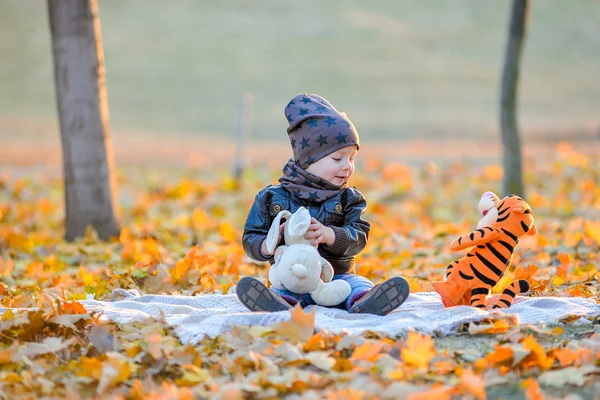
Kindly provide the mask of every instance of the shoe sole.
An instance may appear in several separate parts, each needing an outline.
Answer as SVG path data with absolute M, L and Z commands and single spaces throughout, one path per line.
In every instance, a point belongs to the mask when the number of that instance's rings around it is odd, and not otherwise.
M 355 313 L 368 313 L 382 316 L 386 315 L 401 305 L 407 298 L 410 291 L 408 282 L 403 277 L 395 277 L 387 281 L 376 287 L 373 293 L 365 300 L 359 299 L 356 304 L 352 307 L 350 312 Z
M 257 279 L 248 277 L 243 277 L 236 286 L 236 293 L 238 298 L 249 310 L 254 311 L 273 312 L 289 310 L 291 307 L 284 299 L 271 291 L 261 282 Z

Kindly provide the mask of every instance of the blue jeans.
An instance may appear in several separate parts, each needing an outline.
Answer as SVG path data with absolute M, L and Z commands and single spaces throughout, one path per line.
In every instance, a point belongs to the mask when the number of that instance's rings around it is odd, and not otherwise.
M 352 305 L 356 299 L 360 298 L 359 295 L 363 294 L 370 290 L 375 285 L 370 281 L 364 277 L 353 274 L 337 274 L 339 275 L 334 275 L 332 280 L 343 280 L 349 283 L 351 287 L 351 293 L 345 301 L 335 307 L 344 308 L 349 311 Z M 301 307 L 305 307 L 310 305 L 314 305 L 315 303 L 310 294 L 298 294 L 285 290 L 270 288 L 276 293 L 282 296 L 291 297 L 300 303 Z

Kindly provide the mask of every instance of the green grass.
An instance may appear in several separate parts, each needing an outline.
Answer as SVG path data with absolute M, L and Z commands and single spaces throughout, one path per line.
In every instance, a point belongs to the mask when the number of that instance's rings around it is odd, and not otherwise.
M 107 66 L 108 95 L 113 130 L 133 129 L 167 134 L 194 133 L 234 136 L 240 99 L 245 92 L 255 93 L 254 138 L 285 137 L 284 105 L 294 94 L 305 91 L 322 94 L 351 116 L 364 138 L 401 138 L 464 135 L 472 136 L 496 134 L 498 89 L 510 5 L 509 1 L 486 2 L 474 0 L 383 1 L 367 2 L 355 0 L 255 1 L 187 0 L 169 4 L 158 0 L 100 1 L 102 30 Z M 534 0 L 524 55 L 520 104 L 521 121 L 525 129 L 597 126 L 600 116 L 600 81 L 597 77 L 600 60 L 600 2 L 587 0 Z M 0 114 L 54 119 L 55 111 L 50 44 L 45 2 L 0 1 Z

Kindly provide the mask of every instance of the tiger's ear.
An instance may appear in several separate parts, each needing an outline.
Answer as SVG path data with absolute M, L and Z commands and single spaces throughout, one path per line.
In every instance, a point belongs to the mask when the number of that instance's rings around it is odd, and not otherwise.
M 530 229 L 527 233 L 529 235 L 535 235 L 537 233 L 537 229 L 535 225 L 536 224 L 532 224 L 531 228 Z
M 523 214 L 525 211 L 525 207 L 521 205 L 516 205 L 512 207 L 511 211 L 519 214 Z

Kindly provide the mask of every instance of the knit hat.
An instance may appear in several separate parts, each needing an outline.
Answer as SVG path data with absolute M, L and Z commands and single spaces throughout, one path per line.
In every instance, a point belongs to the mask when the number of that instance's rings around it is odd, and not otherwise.
M 313 94 L 298 94 L 285 106 L 285 114 L 289 124 L 287 131 L 289 136 L 294 156 L 302 168 L 306 168 L 311 164 L 328 155 L 342 148 L 354 145 L 359 149 L 359 136 L 354 126 L 345 114 L 338 111 L 326 100 L 321 96 Z

